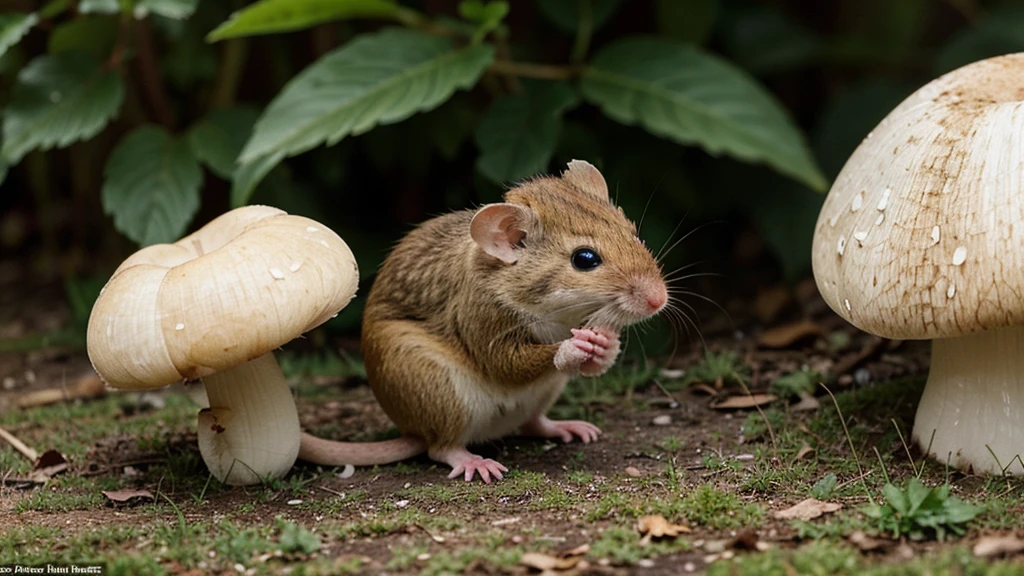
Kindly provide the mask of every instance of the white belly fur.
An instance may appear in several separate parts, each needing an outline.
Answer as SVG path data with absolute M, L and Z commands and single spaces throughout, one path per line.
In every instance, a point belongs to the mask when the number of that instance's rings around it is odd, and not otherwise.
M 530 384 L 511 391 L 502 389 L 494 383 L 483 381 L 477 376 L 452 367 L 451 374 L 457 393 L 462 400 L 467 412 L 467 428 L 461 441 L 466 444 L 495 439 L 511 434 L 531 418 L 548 409 L 561 393 L 569 378 L 566 374 L 553 370 Z

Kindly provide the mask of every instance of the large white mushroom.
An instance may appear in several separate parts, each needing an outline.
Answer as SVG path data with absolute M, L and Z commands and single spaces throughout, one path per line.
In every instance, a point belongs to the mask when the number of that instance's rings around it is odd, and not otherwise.
M 1024 449 L 1024 54 L 1013 54 L 973 63 L 936 79 L 907 98 L 869 134 L 844 166 L 821 209 L 813 241 L 813 271 L 820 292 L 832 309 L 863 331 L 894 339 L 931 339 L 931 368 L 913 427 L 913 440 L 938 461 L 976 472 L 1024 472 L 1020 456 Z
M 357 289 L 358 271 L 353 255 L 342 239 L 320 223 L 266 206 L 249 206 L 228 212 L 179 242 L 145 247 L 123 262 L 103 289 L 90 315 L 87 337 L 88 354 L 98 374 L 114 388 L 137 390 L 156 388 L 185 379 L 204 379 L 210 407 L 200 412 L 198 432 L 200 451 L 210 471 L 220 480 L 231 485 L 251 484 L 285 475 L 297 458 L 301 431 L 292 395 L 271 351 L 331 318 L 351 300 Z

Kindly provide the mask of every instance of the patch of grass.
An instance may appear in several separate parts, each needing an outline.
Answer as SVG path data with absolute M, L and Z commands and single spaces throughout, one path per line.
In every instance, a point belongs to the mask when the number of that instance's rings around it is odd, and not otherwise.
M 821 374 L 805 369 L 783 375 L 773 380 L 769 387 L 772 393 L 782 398 L 797 397 L 814 393 L 818 383 L 821 379 Z
M 918 478 L 911 478 L 905 486 L 899 487 L 888 482 L 882 489 L 885 500 L 885 504 L 871 504 L 864 509 L 865 515 L 874 520 L 878 531 L 891 534 L 894 540 L 906 535 L 915 540 L 936 538 L 943 541 L 948 534 L 963 535 L 966 531 L 964 525 L 982 512 L 982 508 L 968 503 L 951 494 L 951 488 L 948 483 L 932 488 L 927 487 Z
M 750 367 L 745 364 L 737 352 L 730 350 L 726 350 L 719 352 L 709 352 L 698 364 L 687 370 L 681 382 L 684 386 L 697 382 L 713 383 L 721 379 L 722 382 L 739 384 L 747 381 L 751 371 Z
M 451 551 L 445 550 L 429 559 L 420 574 L 427 576 L 435 576 L 464 573 L 467 567 L 474 562 L 481 562 L 497 568 L 511 568 L 517 564 L 523 552 L 520 547 L 508 548 L 485 546 L 477 546 Z
M 734 528 L 751 525 L 760 520 L 764 514 L 764 510 L 759 504 L 743 502 L 735 493 L 725 491 L 712 484 L 704 484 L 693 490 L 678 500 L 680 509 L 690 523 L 699 525 L 714 529 Z
M 584 485 L 593 483 L 595 479 L 595 475 L 591 472 L 583 470 L 576 470 L 566 473 L 566 479 L 570 482 L 579 485 Z
M 278 353 L 277 357 L 282 371 L 287 379 L 292 380 L 301 379 L 306 380 L 318 377 L 334 377 L 367 379 L 364 362 L 359 358 L 346 353 L 339 354 L 331 351 L 316 353 L 308 353 L 298 354 L 288 351 Z
M 385 566 L 388 570 L 395 571 L 404 571 L 410 569 L 417 561 L 417 557 L 428 552 L 430 546 L 423 544 L 399 547 L 392 549 L 392 556 Z
M 661 439 L 656 446 L 668 452 L 675 453 L 682 451 L 685 447 L 685 441 L 674 436 L 670 436 Z
M 763 553 L 737 555 L 733 560 L 721 560 L 710 565 L 707 572 L 709 576 L 746 576 L 777 575 L 782 576 L 794 574 L 820 576 L 913 576 L 926 574 L 1009 576 L 1020 574 L 1020 564 L 1012 561 L 997 561 L 976 558 L 965 548 L 944 548 L 935 553 L 924 554 L 902 564 L 880 563 L 870 565 L 854 550 L 845 544 L 822 541 L 817 541 L 792 551 L 776 549 Z
M 714 562 L 708 568 L 708 576 L 749 576 L 798 574 L 805 575 L 824 576 L 862 574 L 863 569 L 857 552 L 847 545 L 820 541 L 801 547 L 792 553 L 776 550 L 760 553 L 740 555 L 733 559 Z
M 676 552 L 691 550 L 691 544 L 683 538 L 654 541 L 644 547 L 640 543 L 641 538 L 634 527 L 612 526 L 603 531 L 598 539 L 591 546 L 590 556 L 603 559 L 609 559 L 612 563 L 632 565 L 645 558 L 652 558 Z
M 321 544 L 320 538 L 303 527 L 292 522 L 278 518 L 277 523 L 277 527 L 279 531 L 279 543 L 278 548 L 283 552 L 287 554 L 299 553 L 310 554 L 320 549 Z

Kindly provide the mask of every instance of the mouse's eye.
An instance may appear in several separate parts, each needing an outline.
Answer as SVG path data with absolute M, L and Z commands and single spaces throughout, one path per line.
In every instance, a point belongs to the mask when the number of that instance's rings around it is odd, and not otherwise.
M 581 271 L 588 271 L 594 269 L 602 263 L 602 259 L 597 252 L 590 248 L 583 247 L 575 250 L 571 257 L 571 262 L 574 268 Z

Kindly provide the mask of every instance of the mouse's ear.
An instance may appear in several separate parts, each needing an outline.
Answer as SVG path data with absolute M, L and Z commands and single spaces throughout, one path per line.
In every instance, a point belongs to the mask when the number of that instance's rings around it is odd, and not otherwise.
M 521 241 L 525 238 L 527 224 L 530 218 L 529 209 L 518 205 L 506 203 L 485 205 L 475 214 L 470 226 L 471 237 L 484 252 L 502 261 L 510 264 L 516 262 L 520 256 Z
M 609 198 L 609 193 L 606 181 L 598 169 L 588 162 L 580 160 L 573 160 L 568 163 L 568 168 L 562 175 L 562 179 L 578 190 L 596 196 L 598 199 L 607 201 Z

